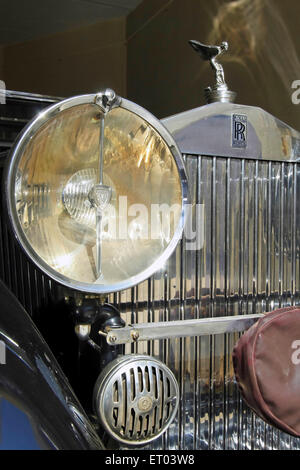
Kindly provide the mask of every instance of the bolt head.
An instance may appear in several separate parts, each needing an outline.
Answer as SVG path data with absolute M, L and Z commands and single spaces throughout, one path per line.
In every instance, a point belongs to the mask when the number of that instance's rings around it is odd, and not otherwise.
M 109 337 L 109 342 L 111 343 L 115 343 L 117 339 L 118 338 L 114 335 L 110 336 Z
M 134 341 L 137 341 L 139 337 L 139 332 L 137 331 L 132 331 L 131 336 Z

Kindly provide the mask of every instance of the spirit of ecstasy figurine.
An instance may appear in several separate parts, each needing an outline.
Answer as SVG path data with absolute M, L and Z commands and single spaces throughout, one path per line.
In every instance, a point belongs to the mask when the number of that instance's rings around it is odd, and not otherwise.
M 228 87 L 225 81 L 223 67 L 216 59 L 220 57 L 224 52 L 228 50 L 228 43 L 225 41 L 222 42 L 220 46 L 205 45 L 198 41 L 194 40 L 190 40 L 189 43 L 197 53 L 199 53 L 202 59 L 206 61 L 210 61 L 211 66 L 215 73 L 216 79 L 216 83 L 213 87 L 209 87 L 205 89 L 206 98 L 209 103 L 217 101 L 226 102 L 233 102 L 236 95 L 234 92 L 229 91 Z

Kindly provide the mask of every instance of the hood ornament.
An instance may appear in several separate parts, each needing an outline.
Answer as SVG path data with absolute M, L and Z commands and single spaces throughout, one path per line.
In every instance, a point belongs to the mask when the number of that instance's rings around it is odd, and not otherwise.
M 225 80 L 223 67 L 216 59 L 220 57 L 223 53 L 227 51 L 229 46 L 227 42 L 223 41 L 220 46 L 205 45 L 198 41 L 194 40 L 190 40 L 189 43 L 197 53 L 199 53 L 202 59 L 206 61 L 210 61 L 211 66 L 215 73 L 216 79 L 216 84 L 212 87 L 207 87 L 205 90 L 205 95 L 207 103 L 218 102 L 234 102 L 236 95 L 236 93 L 229 90 Z

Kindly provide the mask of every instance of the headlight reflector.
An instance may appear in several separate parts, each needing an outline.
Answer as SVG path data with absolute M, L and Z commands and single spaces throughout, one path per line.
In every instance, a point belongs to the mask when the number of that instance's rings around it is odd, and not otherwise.
M 104 92 L 99 106 L 99 95 L 87 95 L 66 100 L 51 107 L 36 118 L 24 131 L 13 150 L 8 169 L 7 190 L 9 211 L 16 234 L 24 249 L 35 263 L 52 278 L 68 286 L 88 292 L 107 293 L 127 288 L 145 279 L 158 269 L 174 249 L 182 233 L 187 196 L 186 179 L 182 159 L 174 141 L 162 125 L 149 113 L 138 106 L 124 99 L 114 100 L 114 105 L 106 107 L 108 99 L 103 101 Z

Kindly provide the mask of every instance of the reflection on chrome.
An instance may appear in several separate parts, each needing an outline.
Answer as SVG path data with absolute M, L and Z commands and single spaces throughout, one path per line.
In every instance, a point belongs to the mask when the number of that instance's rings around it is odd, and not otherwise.
M 16 208 L 20 224 L 29 244 L 40 258 L 50 267 L 69 279 L 90 284 L 112 284 L 124 281 L 148 269 L 166 250 L 180 223 L 182 212 L 182 199 L 181 182 L 176 162 L 167 144 L 153 127 L 136 114 L 120 107 L 112 109 L 105 116 L 105 125 L 98 107 L 93 104 L 83 104 L 66 109 L 47 121 L 28 142 L 19 162 L 14 187 Z M 151 217 L 140 214 L 138 208 L 143 207 L 150 216 L 153 204 L 162 205 L 172 208 L 167 220 L 169 225 L 166 234 L 161 223 L 162 231 L 153 239 L 142 235 L 151 232 Z M 130 237 L 116 237 L 114 227 L 127 226 Z M 121 197 L 126 197 L 126 203 L 129 210 L 124 214 L 119 206 Z M 99 162 L 99 142 L 102 149 Z
M 291 85 L 294 79 L 300 77 L 300 62 L 295 45 L 292 40 L 290 33 L 279 8 L 273 0 L 232 0 L 220 4 L 213 21 L 213 27 L 207 39 L 208 43 L 214 43 L 220 41 L 224 38 L 230 38 L 230 42 L 231 52 L 230 56 L 224 57 L 224 60 L 239 62 L 247 68 L 249 74 L 252 67 L 247 67 L 249 63 L 249 59 L 257 64 L 259 71 L 262 72 L 259 76 L 252 76 L 253 79 L 257 81 L 260 88 L 264 89 L 268 87 L 262 87 L 262 80 L 269 79 L 269 75 L 265 76 L 266 61 L 269 61 L 274 71 L 278 76 L 284 85 L 289 94 Z

